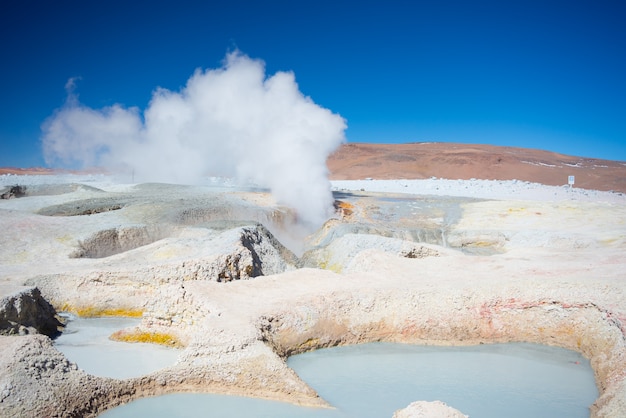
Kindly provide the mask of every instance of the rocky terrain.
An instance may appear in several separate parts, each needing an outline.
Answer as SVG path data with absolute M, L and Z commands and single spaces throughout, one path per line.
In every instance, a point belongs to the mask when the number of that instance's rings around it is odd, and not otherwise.
M 430 179 L 423 182 L 335 182 L 335 213 L 320 229 L 307 235 L 292 227 L 296 216 L 264 191 L 225 185 L 183 186 L 159 184 L 119 184 L 97 176 L 42 182 L 27 176 L 2 177 L 3 194 L 19 183 L 21 195 L 0 200 L 0 364 L 0 417 L 62 417 L 95 416 L 112 407 L 144 396 L 193 391 L 244 395 L 321 407 L 329 406 L 285 364 L 286 356 L 322 347 L 376 341 L 450 345 L 521 341 L 554 345 L 579 351 L 591 360 L 600 396 L 590 408 L 591 417 L 620 417 L 626 415 L 626 260 L 626 195 L 546 187 L 519 181 L 507 183 L 470 181 L 453 183 Z M 184 347 L 176 364 L 145 376 L 121 380 L 89 376 L 57 351 L 50 338 L 60 327 L 60 310 L 84 316 L 141 315 L 141 326 L 125 332 L 160 337 Z M 353 167 L 371 166 L 369 171 L 349 171 L 347 158 L 336 154 L 328 161 L 335 178 L 398 177 L 407 161 L 397 156 L 384 175 L 366 160 L 353 160 Z M 399 417 L 462 417 L 461 413 L 441 403 L 418 402 L 395 414 Z M 614 177 L 597 190 L 618 190 L 624 178 L 624 165 L 614 167 Z M 531 168 L 555 161 L 529 159 Z M 514 187 L 521 187 L 513 196 L 498 197 Z M 396 155 L 413 155 L 398 148 Z M 343 175 L 337 161 L 346 163 Z M 427 171 L 423 176 L 443 176 Z

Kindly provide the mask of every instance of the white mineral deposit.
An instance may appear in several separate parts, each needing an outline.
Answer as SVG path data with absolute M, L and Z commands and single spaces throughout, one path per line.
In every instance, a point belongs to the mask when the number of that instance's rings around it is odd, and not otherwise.
M 299 227 L 298 212 L 280 204 L 262 188 L 209 178 L 196 185 L 128 184 L 130 179 L 70 174 L 61 176 L 0 176 L 0 191 L 9 198 L 0 201 L 0 417 L 95 416 L 122 404 L 151 396 L 194 392 L 275 400 L 302 406 L 325 408 L 332 406 L 287 365 L 287 357 L 320 348 L 377 341 L 449 346 L 515 342 L 537 343 L 574 350 L 590 361 L 599 395 L 588 408 L 591 417 L 626 417 L 626 286 L 624 282 L 626 239 L 626 198 L 623 194 L 515 181 L 477 180 L 369 180 L 332 182 L 336 210 L 320 228 L 311 232 Z M 83 317 L 137 317 L 140 324 L 115 331 L 113 339 L 177 347 L 176 361 L 129 378 L 94 376 L 60 351 L 52 337 L 64 328 L 60 311 Z M 402 406 L 396 417 L 442 416 L 460 417 L 467 412 L 418 397 Z

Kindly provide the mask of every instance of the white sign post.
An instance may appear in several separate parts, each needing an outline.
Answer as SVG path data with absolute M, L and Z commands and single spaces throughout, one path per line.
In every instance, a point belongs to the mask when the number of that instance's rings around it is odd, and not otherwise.
M 568 177 L 568 184 L 571 189 L 575 182 L 575 176 L 571 175 L 569 176 Z

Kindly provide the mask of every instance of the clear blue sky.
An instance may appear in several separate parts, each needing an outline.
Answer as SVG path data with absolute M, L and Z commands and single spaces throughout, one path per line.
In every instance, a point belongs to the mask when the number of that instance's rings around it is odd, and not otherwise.
M 269 75 L 281 70 L 294 71 L 300 90 L 318 104 L 344 117 L 348 124 L 347 137 L 349 142 L 403 142 L 426 141 L 484 143 L 545 149 L 573 155 L 626 161 L 626 1 L 557 1 L 367 1 L 236 1 L 126 1 L 58 1 L 2 0 L 0 8 L 0 166 L 44 166 L 40 142 L 40 125 L 66 100 L 65 84 L 70 77 L 79 77 L 76 90 L 82 103 L 95 109 L 117 103 L 144 109 L 158 86 L 178 91 L 196 68 L 218 68 L 227 52 L 237 48 L 251 57 L 265 60 Z

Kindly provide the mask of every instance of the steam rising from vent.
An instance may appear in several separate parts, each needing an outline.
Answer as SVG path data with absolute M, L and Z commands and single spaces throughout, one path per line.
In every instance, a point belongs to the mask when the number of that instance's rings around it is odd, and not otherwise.
M 136 181 L 156 181 L 194 184 L 206 175 L 236 177 L 270 189 L 278 202 L 294 208 L 303 224 L 317 227 L 326 220 L 333 203 L 326 165 L 327 156 L 343 142 L 346 124 L 343 118 L 318 105 L 300 92 L 292 72 L 279 72 L 267 78 L 264 63 L 236 51 L 227 55 L 221 68 L 196 71 L 178 93 L 158 87 L 145 111 L 116 105 L 95 110 L 80 104 L 73 90 L 73 78 L 67 82 L 68 101 L 42 125 L 44 154 L 47 163 L 79 164 L 84 167 L 101 166 L 114 170 L 134 170 Z

